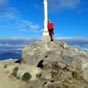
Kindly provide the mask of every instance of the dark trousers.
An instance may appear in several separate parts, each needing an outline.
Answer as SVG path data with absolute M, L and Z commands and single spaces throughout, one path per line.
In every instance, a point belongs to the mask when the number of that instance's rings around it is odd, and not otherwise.
M 48 30 L 49 32 L 50 37 L 51 41 L 55 40 L 53 38 L 54 33 L 53 30 L 52 28 L 52 30 Z

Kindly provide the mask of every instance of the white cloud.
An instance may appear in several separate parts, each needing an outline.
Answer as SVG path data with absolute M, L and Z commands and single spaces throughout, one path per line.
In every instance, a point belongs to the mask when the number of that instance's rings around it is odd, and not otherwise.
M 57 39 L 57 40 L 61 40 L 66 42 L 71 45 L 83 48 L 88 48 L 88 37 L 60 37 L 58 38 Z
M 30 27 L 31 28 L 33 32 L 36 32 L 39 28 L 40 30 L 40 26 L 37 24 L 33 24 L 35 25 L 31 24 Z
M 41 29 L 39 28 L 41 27 L 37 24 L 34 24 L 36 23 L 29 21 L 31 20 L 26 20 L 20 17 L 20 13 L 17 9 L 13 8 L 8 8 L 8 10 L 4 13 L 0 15 L 0 29 L 5 29 L 3 31 L 7 30 L 6 31 L 8 30 L 9 32 L 11 28 L 11 30 L 16 30 L 20 33 L 34 32 L 39 32 L 37 30 Z M 6 28 L 7 28 L 7 29 L 6 30 Z
M 18 29 L 22 32 L 30 32 L 28 31 L 33 32 L 37 32 L 40 28 L 41 27 L 37 24 L 34 24 L 33 22 L 26 20 L 21 19 L 20 22 L 21 23 L 17 26 L 17 30 Z
M 0 38 L 0 46 L 3 46 L 4 49 L 6 45 L 7 48 L 7 46 L 10 47 L 11 50 L 11 48 L 14 49 L 12 48 L 16 49 L 21 48 L 27 45 L 33 41 L 33 40 L 37 40 L 37 41 L 42 39 L 36 38 L 5 38 L 7 39 Z M 70 45 L 83 49 L 88 50 L 88 37 L 59 37 L 58 40 L 60 41 L 64 41 L 68 43 Z M 16 48 L 14 48 L 14 47 L 15 47 Z
M 49 0 L 49 11 L 53 11 L 56 12 L 61 11 L 67 9 L 69 10 L 70 8 L 71 10 L 76 8 L 80 3 L 80 0 Z

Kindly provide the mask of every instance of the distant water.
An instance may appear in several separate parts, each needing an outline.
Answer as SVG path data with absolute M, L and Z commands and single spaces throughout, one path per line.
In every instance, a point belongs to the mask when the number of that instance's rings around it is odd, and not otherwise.
M 27 45 L 33 42 L 37 41 L 37 40 L 23 39 L 0 39 L 0 60 L 11 59 L 11 58 L 16 59 L 22 59 L 22 49 Z M 66 42 L 70 45 L 77 47 L 84 50 L 88 50 L 88 40 L 87 42 L 76 40 L 77 41 L 67 40 L 63 40 Z
M 11 51 L 13 50 L 3 51 L 0 50 L 0 60 L 11 59 L 22 59 L 22 51 L 20 50 L 15 50 Z
M 0 39 L 0 60 L 11 59 L 22 59 L 22 49 L 27 45 L 37 40 L 32 40 L 18 39 Z

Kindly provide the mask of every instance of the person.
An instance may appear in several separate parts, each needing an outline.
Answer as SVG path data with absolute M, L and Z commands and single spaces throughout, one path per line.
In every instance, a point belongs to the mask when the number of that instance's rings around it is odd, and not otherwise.
M 51 41 L 54 41 L 53 37 L 54 33 L 54 25 L 49 19 L 48 24 L 49 25 L 47 25 L 50 37 Z

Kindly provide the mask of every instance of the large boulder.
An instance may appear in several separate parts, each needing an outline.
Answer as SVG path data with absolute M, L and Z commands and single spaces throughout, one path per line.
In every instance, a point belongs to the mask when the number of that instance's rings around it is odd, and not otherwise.
M 9 78 L 14 77 L 17 79 L 20 79 L 22 81 L 37 80 L 38 79 L 40 74 L 41 74 L 42 71 L 43 70 L 37 67 L 25 64 L 22 64 L 14 63 L 10 65 L 9 65 L 5 68 L 4 69 L 7 73 L 8 71 L 8 77 L 11 77 Z
M 67 44 L 63 42 L 51 42 L 47 43 L 41 42 L 36 42 L 34 43 L 33 43 L 24 48 L 22 52 L 22 57 L 23 63 L 24 61 L 27 65 L 28 64 L 32 65 L 37 66 L 40 60 L 41 62 L 42 59 L 46 59 L 48 55 L 49 56 L 53 58 L 50 58 L 51 62 L 53 59 L 55 61 L 56 58 L 58 61 L 58 58 L 61 58 L 62 50 L 65 50 L 63 48 L 67 47 Z M 53 54 L 50 54 L 51 53 Z
M 31 44 L 24 48 L 22 54 L 22 58 L 24 63 L 39 67 L 43 69 L 41 76 L 41 78 L 50 79 L 64 79 L 62 80 L 75 78 L 81 80 L 83 80 L 81 79 L 88 81 L 88 70 L 87 72 L 88 66 L 88 52 L 82 50 L 75 47 L 72 47 L 61 41 L 62 42 L 58 41 L 54 41 L 56 42 L 50 42 L 46 43 L 42 42 L 36 42 Z

